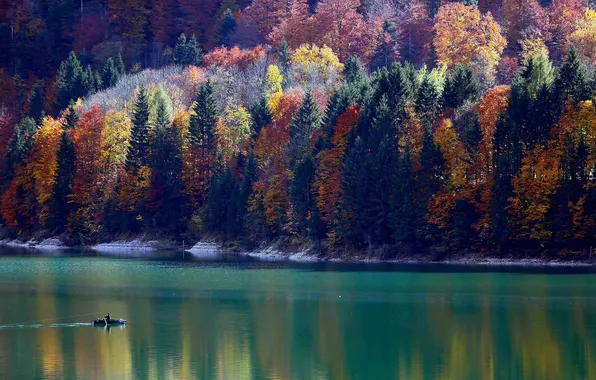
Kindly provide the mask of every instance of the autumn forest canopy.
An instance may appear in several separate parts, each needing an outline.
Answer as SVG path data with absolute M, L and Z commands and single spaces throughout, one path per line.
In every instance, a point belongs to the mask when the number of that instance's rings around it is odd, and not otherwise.
M 59 235 L 73 243 L 113 239 L 124 234 L 150 233 L 182 240 L 220 239 L 250 248 L 271 240 L 310 245 L 329 254 L 348 251 L 370 251 L 388 258 L 398 253 L 505 252 L 580 253 L 596 244 L 596 3 L 585 0 L 407 0 L 0 0 L 0 223 L 3 233 L 22 237 Z

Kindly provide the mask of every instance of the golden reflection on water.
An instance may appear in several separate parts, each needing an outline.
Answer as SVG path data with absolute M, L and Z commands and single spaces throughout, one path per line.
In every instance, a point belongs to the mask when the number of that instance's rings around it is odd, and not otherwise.
M 77 327 L 0 330 L 0 378 L 113 379 L 272 379 L 335 379 L 339 380 L 395 378 L 412 380 L 435 379 L 596 379 L 595 324 L 588 299 L 581 297 L 553 301 L 547 284 L 536 285 L 514 296 L 490 296 L 495 290 L 490 282 L 479 283 L 482 293 L 471 296 L 459 295 L 447 285 L 440 292 L 428 288 L 428 294 L 390 301 L 369 301 L 366 296 L 353 300 L 346 294 L 341 300 L 332 292 L 338 285 L 331 280 L 320 285 L 328 290 L 314 296 L 296 296 L 273 291 L 247 297 L 241 293 L 228 298 L 205 292 L 197 292 L 178 298 L 126 295 L 87 297 L 84 309 L 110 311 L 114 316 L 127 318 L 131 323 L 124 328 L 101 329 L 84 326 Z M 39 269 L 33 294 L 10 294 L 3 297 L 6 305 L 30 305 L 39 321 L 81 314 L 76 295 L 65 299 L 51 277 Z M 23 368 L 21 355 L 28 353 L 32 360 L 31 368 Z

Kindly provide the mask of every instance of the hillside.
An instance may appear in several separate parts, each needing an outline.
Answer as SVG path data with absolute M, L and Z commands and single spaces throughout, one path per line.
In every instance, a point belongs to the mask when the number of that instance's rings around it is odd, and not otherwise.
M 251 247 L 272 240 L 315 246 L 327 253 L 372 251 L 387 258 L 398 253 L 431 252 L 438 256 L 458 251 L 501 252 L 512 249 L 521 256 L 533 252 L 579 253 L 590 249 L 596 237 L 596 78 L 594 71 L 595 12 L 580 1 L 520 2 L 519 8 L 499 8 L 486 1 L 471 5 L 443 1 L 435 7 L 416 1 L 407 6 L 391 1 L 321 1 L 309 8 L 307 2 L 291 1 L 291 12 L 266 19 L 263 12 L 282 6 L 275 1 L 255 0 L 250 6 L 237 4 L 221 15 L 224 46 L 212 48 L 214 38 L 177 38 L 172 48 L 172 60 L 148 69 L 124 44 L 98 71 L 81 52 L 71 52 L 59 67 L 52 85 L 36 81 L 21 110 L 13 98 L 2 98 L 7 107 L 1 131 L 1 222 L 12 235 L 61 235 L 70 241 L 94 242 L 125 234 L 151 233 L 189 241 L 210 237 Z M 255 31 L 253 42 L 234 40 L 237 32 L 248 39 L 250 27 Z M 130 10 L 109 10 L 125 16 Z

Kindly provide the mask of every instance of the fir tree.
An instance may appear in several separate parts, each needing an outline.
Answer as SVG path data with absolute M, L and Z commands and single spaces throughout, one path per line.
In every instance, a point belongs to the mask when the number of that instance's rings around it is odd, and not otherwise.
M 149 100 L 147 90 L 143 86 L 139 88 L 137 97 L 134 105 L 132 119 L 132 126 L 130 142 L 130 146 L 128 151 L 126 164 L 127 170 L 138 170 L 140 167 L 148 165 L 148 161 L 150 145 L 149 141 L 152 130 L 149 121 Z
M 192 113 L 190 119 L 189 129 L 191 140 L 194 144 L 198 145 L 202 152 L 203 157 L 211 156 L 215 154 L 217 137 L 217 122 L 219 113 L 217 103 L 213 86 L 208 82 L 202 86 L 195 102 L 192 108 Z
M 108 58 L 105 63 L 103 68 L 102 77 L 102 81 L 104 88 L 110 88 L 116 85 L 119 78 L 119 74 L 113 59 L 112 58 Z
M 186 60 L 187 43 L 187 39 L 184 33 L 183 33 L 178 37 L 174 52 L 174 55 L 176 63 L 181 65 L 185 64 Z
M 71 52 L 66 60 L 62 62 L 56 76 L 56 80 L 54 86 L 54 91 L 56 95 L 56 101 L 54 105 L 55 112 L 58 113 L 62 110 L 68 107 L 71 101 L 75 101 L 80 97 L 84 97 L 83 81 L 83 71 L 79 61 L 74 52 Z
M 347 84 L 361 83 L 366 81 L 366 75 L 362 66 L 358 58 L 353 56 L 351 56 L 347 61 L 344 67 L 344 72 L 343 72 L 345 80 Z
M 35 82 L 28 97 L 28 106 L 27 115 L 35 120 L 39 125 L 43 119 L 45 115 L 44 108 L 45 99 L 44 88 L 44 81 L 40 80 Z
M 255 138 L 259 135 L 262 129 L 269 125 L 273 122 L 273 116 L 267 100 L 265 96 L 262 96 L 255 104 L 252 108 L 251 112 L 253 123 L 253 129 L 255 133 Z
M 322 126 L 322 115 L 310 89 L 307 89 L 302 105 L 297 111 L 289 130 L 290 140 L 290 149 L 289 153 L 291 160 L 295 163 L 304 158 L 308 152 L 311 134 Z
M 125 65 L 122 58 L 121 54 L 119 53 L 116 59 L 115 63 L 115 67 L 118 74 L 118 77 L 121 77 L 125 75 L 126 74 Z
M 405 148 L 404 153 L 399 157 L 396 170 L 393 179 L 393 192 L 391 198 L 391 207 L 392 211 L 390 216 L 394 239 L 401 244 L 407 249 L 413 244 L 417 236 L 417 226 L 419 226 L 419 216 L 415 207 L 416 185 L 414 175 L 412 168 L 411 151 L 408 143 Z
M 467 101 L 477 101 L 480 91 L 479 84 L 470 66 L 457 65 L 453 71 L 447 75 L 444 88 L 443 95 L 444 106 L 447 108 L 451 108 L 455 109 L 460 107 Z
M 586 65 L 581 59 L 576 49 L 572 47 L 559 70 L 555 86 L 560 98 L 560 107 L 562 108 L 569 97 L 574 101 L 577 102 L 584 100 L 589 100 L 592 96 L 587 75 Z
M 315 168 L 312 158 L 308 155 L 296 163 L 290 187 L 289 196 L 292 205 L 293 217 L 293 221 L 295 224 L 295 228 L 300 236 L 305 237 L 307 233 L 307 228 L 309 211 L 314 208 L 314 201 L 311 195 L 311 185 L 314 180 Z
M 25 163 L 33 146 L 34 138 L 37 128 L 36 121 L 29 117 L 26 117 L 17 124 L 15 126 L 13 134 L 9 140 L 6 149 L 4 177 L 4 183 L 8 184 L 14 176 L 16 167 Z
M 151 188 L 147 202 L 147 209 L 150 211 L 156 227 L 172 232 L 180 232 L 186 226 L 184 207 L 184 199 L 181 192 L 182 184 L 179 175 L 182 171 L 182 144 L 180 140 L 178 131 L 170 126 L 172 117 L 171 110 L 171 101 L 161 87 L 156 94 L 155 117 L 155 127 L 153 133 L 151 152 L 151 167 L 152 171 Z
M 199 66 L 202 62 L 202 50 L 195 35 L 193 34 L 190 40 L 186 45 L 185 61 L 184 64 Z
M 219 35 L 220 43 L 226 45 L 228 44 L 230 35 L 233 33 L 237 25 L 236 20 L 231 10 L 229 8 L 224 11 L 222 18 Z

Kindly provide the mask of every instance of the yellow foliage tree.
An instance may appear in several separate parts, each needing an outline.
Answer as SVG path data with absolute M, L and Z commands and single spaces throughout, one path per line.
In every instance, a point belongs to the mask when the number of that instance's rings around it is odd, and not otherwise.
M 592 64 L 596 64 L 596 10 L 586 8 L 584 17 L 577 22 L 576 29 L 569 37 L 571 44 L 576 47 L 579 52 L 585 59 L 589 60 Z
M 114 111 L 112 110 L 107 112 L 104 118 L 105 127 L 101 130 L 101 139 L 102 145 L 101 150 L 100 165 L 102 173 L 101 177 L 104 181 L 105 189 L 111 189 L 117 180 L 118 176 L 122 174 L 127 154 L 132 124 L 130 119 L 125 111 Z
M 276 65 L 270 65 L 267 71 L 265 83 L 265 95 L 267 98 L 269 107 L 273 113 L 276 111 L 279 101 L 283 95 L 283 91 L 282 87 L 283 77 L 279 69 Z
M 489 13 L 483 16 L 477 8 L 464 5 L 458 2 L 451 2 L 441 7 L 437 14 L 434 28 L 435 36 L 433 41 L 437 56 L 437 62 L 441 65 L 445 65 L 451 68 L 458 64 L 473 64 L 478 69 L 483 69 L 486 65 L 492 72 L 500 60 L 501 55 L 506 45 L 506 39 L 502 36 L 500 26 Z
M 519 42 L 521 46 L 522 50 L 520 53 L 521 63 L 526 66 L 532 58 L 536 58 L 542 54 L 547 57 L 549 56 L 549 52 L 547 47 L 540 33 L 536 32 L 537 33 L 523 33 L 523 38 Z
M 317 45 L 305 44 L 299 47 L 292 56 L 291 62 L 297 69 L 297 79 L 302 82 L 306 81 L 309 75 L 309 70 L 314 70 L 318 71 L 323 79 L 327 79 L 332 71 L 339 72 L 343 70 L 344 65 L 340 63 L 339 59 L 332 49 L 324 45 L 320 49 Z
M 62 128 L 61 123 L 48 116 L 43 121 L 35 136 L 34 144 L 29 164 L 29 168 L 34 184 L 34 190 L 38 208 L 38 216 L 40 224 L 44 226 L 47 220 L 49 209 L 49 203 L 52 193 L 58 166 L 57 159 L 57 152 L 59 147 Z
M 245 143 L 251 136 L 251 132 L 252 118 L 250 113 L 243 106 L 227 106 L 224 112 L 222 129 L 220 135 L 220 148 L 226 161 L 231 158 L 233 154 L 246 148 Z

